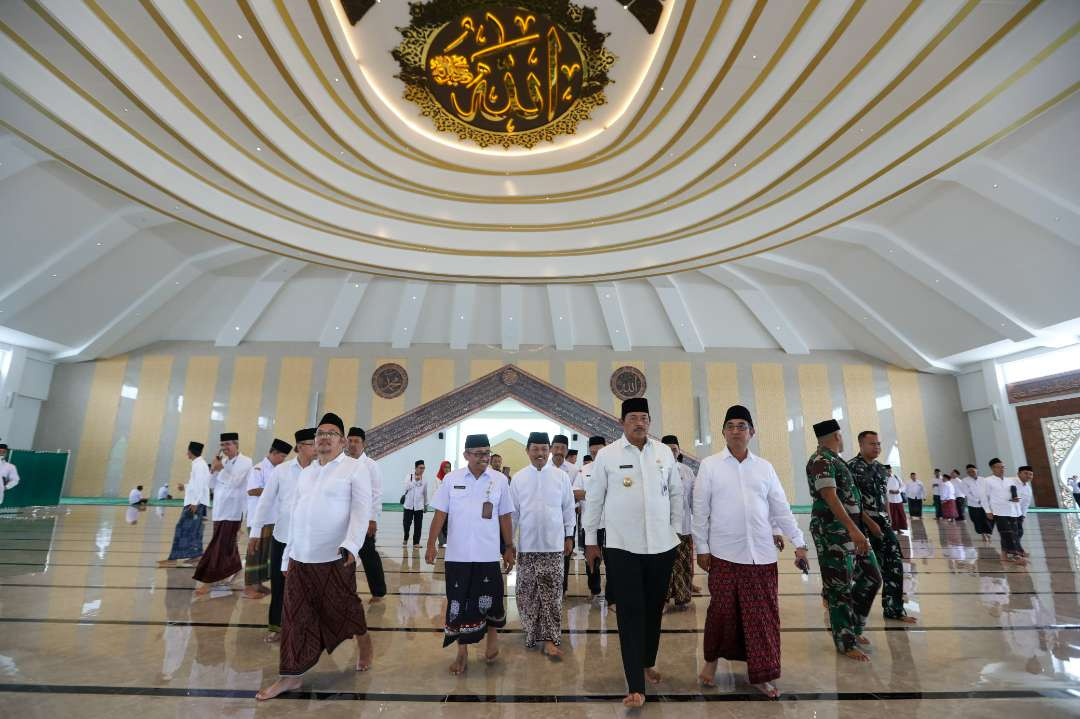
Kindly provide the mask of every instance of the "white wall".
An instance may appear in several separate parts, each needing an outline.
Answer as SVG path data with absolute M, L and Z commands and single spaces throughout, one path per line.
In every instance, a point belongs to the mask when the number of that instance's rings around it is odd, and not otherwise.
M 49 395 L 54 365 L 27 348 L 0 344 L 0 438 L 13 449 L 30 449 L 33 444 L 42 403 Z

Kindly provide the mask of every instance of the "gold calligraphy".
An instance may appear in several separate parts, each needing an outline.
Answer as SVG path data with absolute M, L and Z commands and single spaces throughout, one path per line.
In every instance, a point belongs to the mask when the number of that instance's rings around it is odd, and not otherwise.
M 496 6 L 462 16 L 446 24 L 434 34 L 428 46 L 425 65 L 429 90 L 442 108 L 460 121 L 487 131 L 506 133 L 526 132 L 551 123 L 570 110 L 581 96 L 584 58 L 574 38 L 546 16 L 525 12 L 519 8 Z

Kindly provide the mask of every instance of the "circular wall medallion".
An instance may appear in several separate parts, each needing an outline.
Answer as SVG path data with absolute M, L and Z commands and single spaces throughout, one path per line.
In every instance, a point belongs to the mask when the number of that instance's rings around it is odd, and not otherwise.
M 540 141 L 575 132 L 578 123 L 589 118 L 591 109 L 605 103 L 603 88 L 609 81 L 607 73 L 616 58 L 603 46 L 606 35 L 595 30 L 595 9 L 586 9 L 564 0 L 518 0 L 514 2 L 467 3 L 460 0 L 432 0 L 410 5 L 411 24 L 400 29 L 403 40 L 393 53 L 402 70 L 398 77 L 406 84 L 405 98 L 415 103 L 440 131 L 456 133 L 461 140 L 470 140 L 483 147 L 494 145 L 532 147 Z
M 404 367 L 395 363 L 387 363 L 380 366 L 373 372 L 371 380 L 372 389 L 377 396 L 387 399 L 395 398 L 403 394 L 408 385 L 408 374 Z
M 613 394 L 621 400 L 643 397 L 646 391 L 646 378 L 642 371 L 632 366 L 624 366 L 613 371 L 610 380 L 610 388 Z
M 500 374 L 500 378 L 503 384 L 509 386 L 513 385 L 518 381 L 519 377 L 518 372 L 511 368 L 507 368 Z

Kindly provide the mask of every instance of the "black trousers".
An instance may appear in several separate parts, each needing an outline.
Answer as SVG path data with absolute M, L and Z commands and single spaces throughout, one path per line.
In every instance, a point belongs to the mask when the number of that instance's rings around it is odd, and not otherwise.
M 1025 551 L 1022 546 L 1022 539 L 1024 535 L 1024 528 L 1025 516 L 1016 518 L 1016 525 L 1017 547 L 1021 552 Z
M 912 499 L 908 499 L 909 515 L 913 518 L 917 517 L 921 518 L 923 501 L 922 499 Z
M 586 561 L 586 568 L 587 584 L 590 592 L 593 597 L 599 595 L 601 588 L 601 565 L 604 560 L 603 558 L 606 541 L 606 529 L 598 529 L 597 534 L 597 542 L 602 551 L 602 558 L 596 562 L 595 568 Z M 610 581 L 608 585 L 610 588 Z
M 286 576 L 281 570 L 282 559 L 286 545 L 271 537 L 270 568 L 271 598 L 269 609 L 268 627 L 271 631 L 280 632 L 281 627 L 284 591 Z
M 991 525 L 986 515 L 985 509 L 981 507 L 975 507 L 968 505 L 968 514 L 978 534 L 990 534 L 992 530 Z
M 933 497 L 933 502 L 935 517 L 935 519 L 939 519 L 943 518 L 943 513 L 941 500 L 940 495 L 936 494 Z
M 609 547 L 606 551 L 609 591 L 618 608 L 616 617 L 625 679 L 630 693 L 645 693 L 644 670 L 655 665 L 660 641 L 662 615 L 677 548 L 658 554 L 637 554 Z
M 1073 496 L 1076 507 L 1080 508 L 1080 493 L 1073 493 L 1072 496 Z
M 966 498 L 959 497 L 955 500 L 958 514 L 957 521 L 964 521 L 965 517 Z
M 373 597 L 385 597 L 387 590 L 381 558 L 376 549 L 374 536 L 366 536 L 364 543 L 361 548 L 359 556 L 367 579 L 369 590 Z
M 1020 544 L 1018 534 L 1018 518 L 1007 516 L 996 515 L 994 518 L 994 523 L 1000 537 L 1002 551 L 1007 554 L 1016 554 L 1020 549 Z
M 403 516 L 404 542 L 408 543 L 410 536 L 410 526 L 413 526 L 413 543 L 417 547 L 420 543 L 423 518 L 424 510 L 416 510 L 404 509 Z

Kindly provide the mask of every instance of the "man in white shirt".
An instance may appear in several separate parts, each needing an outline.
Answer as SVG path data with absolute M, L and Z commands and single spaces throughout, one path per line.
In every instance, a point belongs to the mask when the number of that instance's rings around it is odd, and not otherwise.
M 1030 507 L 1034 505 L 1034 500 L 1032 483 L 1034 476 L 1033 468 L 1029 465 L 1025 465 L 1018 468 L 1018 478 L 1021 482 L 1021 486 L 1018 491 L 1020 498 L 1021 510 L 1021 514 L 1017 521 L 1017 542 L 1021 555 L 1025 557 L 1029 555 L 1023 548 L 1022 543 L 1025 521 Z
M 586 533 L 586 562 L 598 563 L 601 553 L 597 538 L 601 517 L 605 517 L 607 548 L 605 558 L 610 593 L 618 608 L 618 626 L 623 668 L 628 690 L 622 704 L 628 708 L 639 708 L 645 704 L 645 681 L 656 684 L 663 678 L 655 668 L 660 639 L 663 609 L 679 539 L 676 531 L 682 528 L 682 483 L 673 454 L 665 445 L 647 436 L 651 418 L 646 398 L 632 398 L 622 402 L 621 419 L 624 433 L 620 439 L 600 450 L 593 461 L 593 471 L 586 488 L 583 522 Z
M 403 498 L 403 526 L 404 532 L 403 547 L 409 543 L 410 533 L 410 527 L 412 530 L 412 543 L 414 548 L 418 548 L 420 544 L 423 517 L 428 501 L 426 483 L 423 477 L 426 468 L 424 460 L 415 460 L 414 465 L 414 471 L 407 476 L 405 480 Z
M 692 530 L 692 506 L 695 477 L 693 470 L 682 462 L 682 456 L 677 436 L 668 434 L 660 440 L 672 453 L 676 460 L 676 466 L 682 486 L 683 512 L 681 527 L 677 529 L 679 543 L 666 598 L 666 609 L 679 611 L 687 609 L 691 606 L 694 557 Z
M 14 488 L 20 480 L 16 466 L 8 461 L 8 445 L 4 443 L 0 443 L 0 503 L 2 505 L 5 491 Z
M 505 546 L 502 556 L 505 571 L 509 573 L 516 560 L 516 550 L 513 544 L 512 514 L 514 506 L 506 476 L 489 468 L 490 443 L 485 433 L 466 436 L 464 456 L 466 466 L 446 474 L 432 501 L 436 512 L 429 530 L 425 559 L 428 564 L 434 564 L 436 557 L 435 539 L 449 520 L 444 567 L 447 602 L 443 647 L 458 642 L 457 656 L 448 669 L 452 675 L 460 675 L 467 670 L 468 646 L 486 638 L 485 659 L 490 664 L 499 654 L 497 629 L 506 625 L 503 578 L 500 569 L 500 538 Z
M 778 601 L 777 550 L 773 542 L 774 526 L 795 543 L 796 566 L 805 572 L 809 569 L 805 539 L 794 518 L 779 478 L 770 462 L 749 452 L 749 443 L 755 432 L 752 417 L 747 408 L 738 405 L 728 408 L 722 430 L 727 448 L 702 461 L 694 488 L 693 535 L 699 566 L 707 572 L 711 598 L 705 622 L 704 647 L 705 665 L 698 679 L 706 686 L 714 686 L 718 658 L 746 662 L 749 682 L 768 697 L 780 696 L 773 682 L 780 677 L 780 621 Z
M 960 473 L 958 469 L 954 469 L 950 476 L 954 490 L 957 514 L 957 521 L 965 521 L 966 514 L 967 500 L 966 484 L 962 480 Z
M 585 562 L 587 585 L 595 603 L 600 601 L 601 579 L 600 564 L 603 560 L 606 544 L 606 530 L 603 516 L 601 516 L 597 531 L 597 544 L 601 551 L 601 558 L 595 563 Z M 595 461 L 585 463 L 581 470 L 572 481 L 574 496 L 579 508 L 579 515 L 584 504 L 584 499 L 586 495 L 585 486 L 592 474 L 595 465 Z M 607 445 L 606 438 L 595 434 L 588 440 L 590 456 L 595 459 L 601 449 Z M 604 599 L 610 606 L 614 606 L 606 591 Z
M 237 432 L 220 433 L 220 449 L 211 466 L 210 486 L 215 487 L 212 510 L 213 533 L 193 576 L 201 584 L 195 591 L 196 596 L 203 597 L 209 593 L 211 584 L 228 579 L 243 569 L 236 540 L 246 505 L 247 480 L 253 466 L 250 458 L 240 453 Z
M 514 474 L 509 486 L 509 494 L 514 507 L 513 522 L 518 547 L 516 603 L 524 632 L 526 648 L 534 648 L 538 642 L 543 642 L 542 653 L 551 658 L 562 658 L 561 638 L 563 558 L 573 551 L 575 519 L 573 494 L 569 478 L 565 472 L 547 463 L 550 447 L 547 432 L 531 432 L 525 450 L 531 463 Z
M 900 478 L 893 474 L 891 465 L 884 465 L 886 476 L 886 492 L 890 522 L 895 531 L 906 531 L 908 527 L 907 517 L 904 512 L 904 496 Z
M 324 650 L 329 654 L 346 639 L 354 637 L 357 647 L 356 671 L 366 671 L 372 667 L 373 647 L 367 628 L 362 602 L 356 593 L 356 559 L 363 544 L 371 514 L 371 479 L 365 464 L 350 457 L 344 451 L 346 445 L 344 423 L 338 415 L 328 412 L 317 425 L 315 436 L 315 447 L 318 458 L 301 471 L 296 483 L 287 544 L 283 556 L 288 575 L 285 583 L 278 680 L 255 697 L 264 700 L 301 687 L 303 674 L 316 665 Z
M 128 501 L 129 506 L 140 506 L 146 504 L 148 500 L 142 496 L 143 485 L 139 485 L 134 489 L 130 491 Z
M 193 441 L 188 444 L 187 456 L 191 463 L 190 475 L 186 484 L 181 487 L 184 491 L 184 505 L 174 531 L 172 547 L 168 558 L 158 562 L 159 566 L 178 566 L 183 562 L 186 566 L 186 560 L 195 559 L 203 554 L 203 524 L 206 508 L 209 504 L 209 468 L 202 456 L 204 444 Z
M 1068 488 L 1073 497 L 1075 507 L 1080 509 L 1080 476 L 1074 475 L 1068 479 Z
M 169 493 L 168 488 L 168 483 L 159 488 L 157 495 L 157 500 L 160 501 L 168 499 L 171 501 L 172 497 Z
M 933 498 L 933 503 L 935 514 L 935 519 L 939 520 L 943 518 L 943 513 L 941 497 L 941 486 L 943 482 L 940 468 L 934 468 L 934 476 L 931 482 L 931 486 Z
M 548 464 L 565 472 L 568 476 L 572 485 L 580 474 L 580 469 L 573 463 L 567 460 L 569 441 L 568 436 L 559 434 L 551 438 L 550 455 Z M 571 555 L 566 555 L 564 559 L 563 584 L 562 588 L 564 593 L 567 591 L 570 568 Z
M 253 519 L 260 497 L 264 490 L 266 483 L 276 467 L 280 465 L 292 451 L 292 445 L 283 440 L 275 438 L 265 458 L 252 468 L 247 480 L 247 495 L 245 514 L 249 538 L 246 550 L 244 578 L 245 587 L 242 596 L 249 599 L 259 599 L 271 593 L 265 584 L 270 578 L 270 556 L 273 521 L 261 527 L 259 532 L 253 531 Z
M 1017 521 L 1022 514 L 1020 491 L 1021 483 L 1017 478 L 1005 476 L 1004 465 L 1000 459 L 995 457 L 990 462 L 991 475 L 986 477 L 986 491 L 985 495 L 987 516 L 993 523 L 999 534 L 1003 561 L 1026 566 L 1017 535 Z
M 923 503 L 925 496 L 925 489 L 921 482 L 918 480 L 917 473 L 911 472 L 904 491 L 908 501 L 908 508 L 911 519 L 917 519 L 922 520 L 922 513 Z
M 372 604 L 382 602 L 387 592 L 384 570 L 375 542 L 378 522 L 382 514 L 382 475 L 377 463 L 366 454 L 366 435 L 363 429 L 358 427 L 350 427 L 348 434 L 348 446 L 347 451 L 350 456 L 364 463 L 371 477 L 372 487 L 372 516 L 364 543 L 360 552 L 360 558 L 367 580 Z
M 966 469 L 966 477 L 961 480 L 963 484 L 967 498 L 968 514 L 976 531 L 982 538 L 984 542 L 990 542 L 993 527 L 987 517 L 986 489 L 985 485 L 986 481 L 978 476 L 977 469 L 974 464 L 967 464 Z
M 263 527 L 271 527 L 269 562 L 270 566 L 271 598 L 269 609 L 267 643 L 279 641 L 281 629 L 285 579 L 282 569 L 284 552 L 289 540 L 291 516 L 295 498 L 297 482 L 302 471 L 311 464 L 315 456 L 315 427 L 295 431 L 294 436 L 296 456 L 278 465 L 271 474 L 259 499 L 252 522 L 252 534 L 257 536 L 252 541 L 262 543 Z

